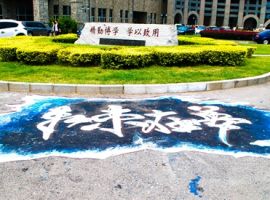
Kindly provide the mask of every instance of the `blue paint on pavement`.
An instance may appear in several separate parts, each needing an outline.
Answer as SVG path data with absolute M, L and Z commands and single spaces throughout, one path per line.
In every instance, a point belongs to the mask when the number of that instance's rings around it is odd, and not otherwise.
M 190 150 L 229 154 L 243 154 L 251 156 L 270 156 L 270 112 L 259 110 L 251 107 L 238 105 L 228 105 L 220 103 L 203 102 L 195 103 L 175 97 L 165 97 L 152 99 L 134 100 L 93 99 L 63 98 L 56 97 L 36 100 L 34 103 L 14 113 L 0 115 L 0 162 L 10 155 L 22 156 L 20 159 L 28 159 L 53 155 L 79 157 L 93 157 L 98 158 L 102 153 L 102 158 L 120 154 L 119 152 L 130 152 L 145 149 L 152 149 L 172 152 L 173 151 Z M 18 160 L 10 157 L 10 160 Z
M 198 175 L 196 178 L 191 180 L 189 184 L 189 188 L 190 192 L 196 196 L 202 197 L 203 196 L 199 193 L 202 191 L 200 191 L 201 189 L 199 187 L 199 183 L 201 179 L 200 175 L 199 177 Z

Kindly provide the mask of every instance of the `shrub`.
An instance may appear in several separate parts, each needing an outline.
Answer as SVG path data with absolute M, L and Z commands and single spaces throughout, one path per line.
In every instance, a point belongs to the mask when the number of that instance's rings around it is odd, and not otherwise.
M 3 61 L 11 61 L 16 60 L 29 64 L 47 64 L 59 62 L 77 66 L 101 65 L 103 68 L 122 69 L 139 68 L 155 64 L 166 66 L 179 66 L 200 64 L 225 65 L 237 65 L 242 63 L 246 57 L 251 57 L 255 50 L 255 48 L 247 46 L 247 47 L 227 45 L 192 45 L 168 47 L 130 47 L 108 46 L 75 45 L 55 43 L 52 42 L 53 37 L 15 37 L 17 38 L 0 39 L 0 59 Z M 200 39 L 200 42 L 210 41 L 213 39 L 206 38 Z M 64 37 L 70 38 L 74 36 L 72 35 L 61 36 Z
M 161 48 L 155 48 L 155 55 L 157 59 L 157 64 L 164 66 L 175 66 L 192 65 L 200 63 L 201 60 L 200 55 L 200 50 L 198 49 L 192 49 L 192 50 L 189 48 L 185 49 L 177 47 L 163 48 L 165 47 Z
M 202 37 L 207 37 L 219 39 L 223 39 L 238 40 L 253 40 L 253 37 L 258 33 L 256 32 L 251 31 L 235 30 L 203 30 L 205 31 L 201 31 L 200 33 Z
M 61 28 L 61 33 L 65 33 L 63 34 L 70 33 L 76 33 L 77 31 L 77 22 L 73 19 L 69 17 L 65 16 L 61 16 L 63 17 L 59 17 L 58 21 L 59 25 L 60 30 Z
M 101 64 L 103 68 L 118 69 L 122 69 L 141 68 L 147 66 L 148 66 L 154 63 L 154 54 L 150 49 L 144 48 L 122 48 L 124 49 L 116 50 L 106 51 L 102 54 L 101 59 Z
M 26 64 L 34 64 L 38 65 L 49 64 L 54 63 L 57 59 L 57 52 L 59 48 L 58 46 L 52 46 L 54 45 L 48 46 L 43 46 L 43 47 L 32 45 L 34 46 L 28 47 L 19 47 L 16 52 L 18 60 Z
M 88 46 L 77 46 L 73 47 L 70 47 L 60 50 L 57 55 L 58 59 L 58 61 L 62 63 L 67 63 L 76 66 L 81 66 L 98 65 L 100 64 L 101 56 L 103 50 L 102 50 L 98 48 L 92 48 Z
M 0 49 L 0 60 L 3 61 L 15 61 L 16 59 L 16 47 L 11 47 L 7 46 L 5 47 L 1 46 Z
M 247 52 L 246 48 L 236 48 L 234 49 L 230 47 L 228 48 L 224 46 L 221 48 L 217 49 L 213 49 L 205 50 L 201 52 L 202 63 L 213 65 L 225 65 L 234 66 L 239 65 L 243 63 L 246 57 Z
M 76 43 L 74 42 L 78 39 L 76 34 L 62 34 L 64 35 L 59 35 L 55 37 L 53 37 L 52 41 L 58 43 L 73 43 L 71 44 Z
M 247 49 L 247 57 L 250 58 L 251 58 L 255 51 L 256 51 L 256 47 L 252 47 L 248 46 L 246 47 Z

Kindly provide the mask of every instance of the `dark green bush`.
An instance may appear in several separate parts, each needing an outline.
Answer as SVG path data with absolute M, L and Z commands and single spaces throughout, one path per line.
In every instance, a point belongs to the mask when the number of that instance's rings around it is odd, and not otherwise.
M 58 22 L 59 23 L 59 27 L 61 30 L 61 34 L 72 33 L 76 33 L 77 31 L 77 22 L 73 19 L 71 17 L 63 16 L 61 17 L 59 17 Z
M 0 60 L 3 61 L 7 61 L 5 62 L 11 61 L 15 61 L 16 59 L 16 48 L 14 47 L 0 47 Z
M 74 44 L 75 42 L 78 38 L 76 34 L 62 34 L 60 35 L 59 35 L 55 37 L 53 37 L 52 41 L 58 43 L 69 43 Z
M 152 51 L 148 50 L 145 48 L 136 48 L 134 49 L 130 48 L 126 48 L 128 49 L 114 50 L 110 51 L 106 51 L 102 54 L 101 59 L 101 64 L 103 68 L 116 69 L 125 69 L 140 68 L 144 67 L 149 66 L 154 63 L 154 54 Z
M 237 51 L 233 51 L 215 50 L 207 50 L 202 52 L 201 53 L 202 63 L 213 65 L 225 65 L 234 66 L 239 65 L 243 63 L 246 57 L 246 52 L 244 51 L 239 50 Z
M 256 49 L 256 47 L 247 47 L 247 57 L 250 58 L 251 58 L 254 53 L 255 53 Z
M 171 47 L 169 48 L 155 48 L 155 55 L 157 59 L 157 64 L 164 66 L 176 66 L 193 65 L 197 64 L 201 62 L 200 53 L 200 51 L 199 50 L 195 50 L 191 51 L 192 50 L 186 50 L 180 49 L 176 47 Z
M 101 56 L 103 50 L 102 50 L 98 48 L 91 48 L 88 46 L 77 46 L 75 47 L 71 47 L 64 49 L 60 50 L 57 55 L 58 59 L 59 62 L 62 63 L 70 64 L 74 66 L 85 66 L 98 65 L 100 64 Z
M 16 52 L 17 56 L 17 59 L 21 62 L 28 64 L 41 65 L 55 63 L 57 59 L 57 53 L 58 49 L 52 46 L 44 47 L 39 47 L 32 46 L 32 48 L 26 47 L 22 47 L 18 48 Z

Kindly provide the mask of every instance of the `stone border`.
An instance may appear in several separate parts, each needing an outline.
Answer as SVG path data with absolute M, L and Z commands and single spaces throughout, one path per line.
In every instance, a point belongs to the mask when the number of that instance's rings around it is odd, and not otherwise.
M 138 95 L 143 94 L 152 94 L 175 93 L 188 92 L 205 91 L 226 89 L 242 87 L 261 84 L 265 83 L 270 81 L 270 73 L 250 78 L 244 78 L 238 79 L 217 81 L 203 82 L 187 83 L 165 84 L 136 84 L 114 85 L 93 85 L 85 84 L 81 85 L 77 84 L 54 84 L 36 83 L 14 82 L 0 81 L 0 91 L 5 92 L 24 92 L 38 94 L 52 94 L 61 95 L 70 94 L 91 95 L 95 95 L 99 94 L 104 95 L 123 95 L 128 94 L 132 95 L 134 94 Z

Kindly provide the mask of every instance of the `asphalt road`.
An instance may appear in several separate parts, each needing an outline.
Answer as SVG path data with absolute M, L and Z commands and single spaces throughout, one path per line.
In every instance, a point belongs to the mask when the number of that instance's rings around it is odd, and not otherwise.
M 19 161 L 0 163 L 0 199 L 6 200 L 11 199 L 25 199 L 30 200 L 57 199 L 79 199 L 115 200 L 128 199 L 140 200 L 149 199 L 153 200 L 186 199 L 194 199 L 251 200 L 270 199 L 270 160 L 262 157 L 246 157 L 236 158 L 232 156 L 195 152 L 166 153 L 147 150 L 107 158 L 103 160 L 91 159 L 75 159 L 59 157 L 51 157 L 26 161 Z M 270 83 L 262 85 L 218 91 L 178 94 L 179 96 L 195 98 L 205 100 L 217 100 L 230 103 L 243 102 L 260 109 L 270 110 Z M 6 105 L 16 105 L 22 103 L 22 98 L 27 94 L 17 93 L 0 93 L 0 113 L 6 113 L 11 111 L 15 108 Z M 118 98 L 138 98 L 138 96 L 114 96 Z M 139 98 L 149 97 L 146 95 Z M 192 191 L 195 186 L 196 192 Z

